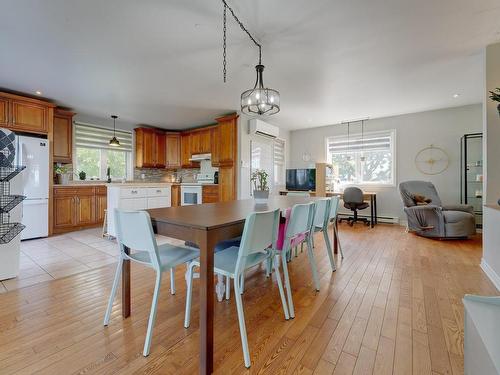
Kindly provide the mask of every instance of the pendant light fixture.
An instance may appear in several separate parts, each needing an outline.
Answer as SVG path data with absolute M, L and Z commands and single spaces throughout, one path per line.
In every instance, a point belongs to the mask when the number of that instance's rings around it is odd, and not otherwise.
M 227 9 L 231 14 L 240 27 L 247 35 L 251 40 L 259 49 L 259 63 L 255 66 L 256 72 L 256 80 L 253 88 L 245 91 L 241 95 L 240 99 L 241 111 L 246 114 L 253 115 L 272 115 L 280 112 L 280 95 L 278 91 L 264 86 L 263 77 L 264 66 L 262 63 L 262 46 L 254 38 L 235 14 L 232 8 L 228 5 L 226 1 L 222 0 L 224 6 L 223 15 L 223 72 L 224 82 L 226 82 L 226 33 Z
M 116 115 L 111 115 L 111 117 L 113 120 L 113 136 L 111 140 L 109 141 L 109 145 L 114 147 L 118 147 L 120 146 L 120 142 L 119 141 L 116 137 L 116 119 L 119 117 Z

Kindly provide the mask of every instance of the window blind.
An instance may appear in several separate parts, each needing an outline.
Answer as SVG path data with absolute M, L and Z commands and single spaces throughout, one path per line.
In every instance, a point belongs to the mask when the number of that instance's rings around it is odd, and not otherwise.
M 120 143 L 120 146 L 110 146 L 109 142 L 113 135 L 113 130 L 88 124 L 75 122 L 74 127 L 75 131 L 74 136 L 75 147 L 80 147 L 125 151 L 132 152 L 132 134 L 133 133 L 121 130 L 116 130 L 116 136 Z
M 274 142 L 274 163 L 277 165 L 283 166 L 285 162 L 285 144 L 284 140 L 279 139 L 275 139 Z
M 377 132 L 378 133 L 366 134 L 365 132 L 363 140 L 359 134 L 350 137 L 349 142 L 347 137 L 330 137 L 327 139 L 328 151 L 331 154 L 340 154 L 349 152 L 370 151 L 391 151 L 392 136 L 392 132 L 385 132 L 381 133 Z

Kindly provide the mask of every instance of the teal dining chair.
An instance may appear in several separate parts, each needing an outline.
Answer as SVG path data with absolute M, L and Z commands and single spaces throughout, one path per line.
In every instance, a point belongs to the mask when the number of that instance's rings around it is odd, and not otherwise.
M 344 258 L 344 256 L 338 232 L 337 222 L 338 214 L 338 210 L 340 206 L 340 197 L 338 196 L 334 196 L 329 199 L 331 200 L 330 207 L 330 216 L 329 221 L 334 224 L 333 225 L 334 239 L 336 236 L 339 251 L 342 259 Z
M 117 237 L 117 241 L 120 247 L 120 254 L 116 271 L 104 319 L 104 326 L 108 326 L 117 288 L 119 283 L 124 260 L 133 261 L 154 269 L 156 273 L 156 279 L 147 330 L 143 353 L 144 356 L 149 355 L 152 337 L 152 333 L 155 321 L 158 299 L 163 272 L 169 271 L 176 266 L 184 263 L 188 263 L 199 256 L 199 251 L 184 247 L 180 247 L 167 244 L 157 245 L 149 214 L 145 211 L 130 211 L 115 209 L 115 222 Z M 132 249 L 130 254 L 125 254 L 125 247 Z
M 220 251 L 214 254 L 214 272 L 234 280 L 234 290 L 245 366 L 250 367 L 251 363 L 248 345 L 241 290 L 244 271 L 264 262 L 270 262 L 275 273 L 285 319 L 290 319 L 279 269 L 279 259 L 275 249 L 280 215 L 280 209 L 272 211 L 258 212 L 251 213 L 246 219 L 240 244 Z M 200 259 L 195 259 L 189 264 L 187 280 L 188 284 L 184 327 L 188 328 L 190 324 L 190 315 L 192 299 L 192 279 L 194 268 L 200 266 Z
M 328 226 L 330 222 L 331 210 L 331 198 L 325 198 L 323 199 L 317 200 L 314 202 L 315 206 L 315 212 L 313 228 L 314 233 L 318 232 L 322 232 L 325 241 L 326 249 L 332 269 L 332 271 L 336 271 L 336 267 L 333 253 L 330 241 L 328 234 Z
M 309 197 L 311 196 L 309 192 L 301 191 L 288 191 L 287 194 L 287 196 L 294 196 L 305 197 Z
M 315 208 L 314 202 L 304 204 L 298 204 L 293 206 L 291 211 L 289 220 L 286 227 L 283 245 L 281 253 L 281 258 L 283 270 L 285 285 L 287 292 L 287 299 L 290 317 L 294 318 L 294 309 L 290 279 L 287 266 L 287 259 L 288 255 L 291 251 L 292 243 L 296 243 L 298 237 L 302 242 L 306 242 L 308 257 L 312 272 L 315 289 L 319 291 L 319 279 L 313 251 L 312 240 L 312 230 Z

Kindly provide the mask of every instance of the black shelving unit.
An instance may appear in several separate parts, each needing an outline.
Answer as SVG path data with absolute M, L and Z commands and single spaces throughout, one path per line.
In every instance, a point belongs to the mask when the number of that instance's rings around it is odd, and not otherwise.
M 23 224 L 10 221 L 10 211 L 25 199 L 26 197 L 22 195 L 12 194 L 10 192 L 10 181 L 23 170 L 26 168 L 23 166 L 16 166 L 14 167 L 0 167 L 0 244 L 4 244 L 8 243 L 20 233 L 25 227 Z
M 461 181 L 460 185 L 461 199 L 461 203 L 472 205 L 476 216 L 476 224 L 478 228 L 482 228 L 483 196 L 483 133 L 472 133 L 466 134 L 461 138 L 461 154 L 460 177 Z

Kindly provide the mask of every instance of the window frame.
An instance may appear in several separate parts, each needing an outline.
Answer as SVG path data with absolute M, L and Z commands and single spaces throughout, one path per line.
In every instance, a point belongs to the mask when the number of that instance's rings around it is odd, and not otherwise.
M 338 184 L 342 187 L 356 185 L 354 186 L 377 187 L 385 187 L 392 188 L 397 186 L 397 159 L 396 157 L 397 149 L 396 145 L 397 139 L 396 129 L 389 129 L 387 130 L 364 132 L 364 139 L 382 135 L 390 137 L 390 149 L 392 162 L 391 165 L 391 181 L 386 183 L 378 181 L 374 182 L 367 181 L 359 182 L 341 182 Z M 327 162 L 332 164 L 331 156 L 329 149 L 329 139 L 342 140 L 347 140 L 347 135 L 331 135 L 325 137 L 325 150 Z M 361 138 L 361 133 L 350 134 L 350 139 L 356 139 Z M 359 179 L 361 173 L 356 162 L 356 174 Z

